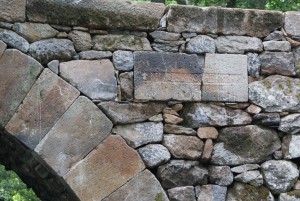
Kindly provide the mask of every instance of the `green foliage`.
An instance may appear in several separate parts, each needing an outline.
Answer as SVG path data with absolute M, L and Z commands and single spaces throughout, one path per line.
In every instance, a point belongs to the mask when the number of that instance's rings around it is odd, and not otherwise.
M 293 10 L 300 10 L 300 1 L 298 0 L 236 0 L 236 3 L 234 7 L 241 8 L 259 9 L 274 10 L 288 11 Z M 178 4 L 176 3 L 183 4 L 187 4 L 199 6 L 217 6 L 226 7 L 228 2 L 231 0 L 166 0 L 166 4 Z M 150 2 L 150 0 L 131 0 L 134 1 Z
M 40 201 L 40 199 L 36 196 L 32 190 L 33 189 L 28 189 L 27 187 L 16 174 L 12 171 L 6 171 L 4 167 L 5 166 L 0 165 L 0 201 Z

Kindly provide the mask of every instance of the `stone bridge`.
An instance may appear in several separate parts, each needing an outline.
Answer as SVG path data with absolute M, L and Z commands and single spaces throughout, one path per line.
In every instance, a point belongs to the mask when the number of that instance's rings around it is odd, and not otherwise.
M 300 200 L 299 162 L 300 122 L 300 12 L 289 12 L 231 9 L 212 7 L 207 8 L 149 3 L 137 3 L 126 1 L 92 0 L 0 0 L 0 162 L 17 173 L 28 186 L 32 188 L 42 200 L 59 201 L 226 201 L 268 200 L 290 201 Z

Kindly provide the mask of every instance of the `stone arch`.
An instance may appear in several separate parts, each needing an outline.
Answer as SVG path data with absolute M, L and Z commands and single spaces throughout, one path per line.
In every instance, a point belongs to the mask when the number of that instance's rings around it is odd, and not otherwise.
M 3 54 L 0 58 L 1 82 L 1 103 L 0 114 L 5 118 L 1 118 L 1 162 L 18 173 L 25 182 L 32 186 L 43 200 L 102 200 L 121 187 L 126 189 L 126 182 L 140 183 L 139 188 L 150 188 L 147 199 L 158 196 L 166 200 L 166 195 L 155 177 L 149 171 L 145 170 L 145 165 L 137 152 L 126 144 L 125 140 L 118 136 L 111 135 L 112 123 L 100 109 L 89 99 L 82 94 L 78 90 L 51 71 L 29 56 L 16 49 L 6 49 L 2 43 Z M 106 200 L 114 200 L 112 197 Z M 138 196 L 131 193 L 133 197 Z

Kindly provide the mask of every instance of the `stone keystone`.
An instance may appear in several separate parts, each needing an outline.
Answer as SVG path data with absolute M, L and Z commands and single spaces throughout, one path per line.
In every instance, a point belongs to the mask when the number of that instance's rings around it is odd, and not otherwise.
M 110 134 L 112 127 L 111 121 L 86 97 L 80 96 L 63 115 L 38 145 L 35 150 L 48 164 L 51 167 L 61 176 L 65 175 L 70 169 L 74 165 L 84 157 L 96 146 Z
M 122 186 L 145 168 L 145 167 L 143 162 L 136 151 L 127 146 L 126 142 L 119 136 L 109 136 L 108 138 L 81 161 L 69 172 L 64 177 L 64 178 L 71 188 L 76 193 L 80 200 L 88 201 L 101 200 L 114 192 L 116 193 L 110 196 L 116 196 L 118 188 L 121 192 L 122 189 L 130 187 L 129 183 L 135 183 L 136 180 L 140 180 L 143 174 L 136 177 L 124 186 Z M 156 188 L 156 192 L 160 191 L 160 188 L 150 185 L 146 189 Z M 154 177 L 150 183 L 156 183 Z M 145 186 L 142 182 L 139 186 Z
M 195 101 L 200 101 L 201 97 L 201 82 L 204 64 L 204 58 L 201 56 L 176 53 L 140 52 L 134 52 L 134 75 L 135 95 L 135 99 L 142 100 L 161 100 L 159 101 L 168 100 Z
M 51 71 L 49 69 L 45 69 L 37 81 L 33 86 L 28 94 L 23 101 L 19 108 L 7 125 L 6 129 L 8 132 L 16 137 L 29 147 L 33 150 L 39 142 L 48 132 L 54 125 L 80 94 L 78 90 L 77 90 L 55 74 Z
M 27 5 L 27 16 L 29 21 L 38 22 L 46 22 L 52 24 L 59 24 L 73 26 L 77 25 L 87 27 L 105 29 L 143 30 L 153 30 L 157 28 L 160 20 L 164 13 L 166 7 L 162 4 L 155 4 L 135 2 L 103 0 L 89 0 L 71 1 L 49 0 L 28 0 Z
M 35 82 L 38 76 L 43 69 L 42 65 L 32 58 L 22 53 L 18 50 L 12 49 L 7 49 L 3 54 L 0 60 L 0 98 L 0 126 L 5 126 L 13 115 Z

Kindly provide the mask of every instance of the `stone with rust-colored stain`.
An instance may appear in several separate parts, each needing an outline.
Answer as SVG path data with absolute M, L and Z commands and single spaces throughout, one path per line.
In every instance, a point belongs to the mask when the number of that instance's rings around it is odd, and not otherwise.
M 0 126 L 5 126 L 13 115 L 29 91 L 39 75 L 43 68 L 43 66 L 35 60 L 17 50 L 7 49 L 3 54 L 0 60 L 0 96 Z
M 10 22 L 25 21 L 26 1 L 27 0 L 1 0 L 0 3 L 0 21 Z
M 119 136 L 110 136 L 105 140 L 84 159 L 77 164 L 73 169 L 64 176 L 65 181 L 69 184 L 72 190 L 76 193 L 80 200 L 91 201 L 103 199 L 118 189 L 140 172 L 146 167 L 136 151 L 127 146 L 126 142 Z
M 102 60 L 97 60 L 93 61 L 85 60 L 81 60 L 66 62 L 60 64 L 60 70 L 61 76 L 83 93 L 91 99 L 110 100 L 115 98 L 117 94 L 117 83 L 116 79 L 114 75 L 114 68 L 112 62 L 107 59 Z
M 169 201 L 169 200 L 164 190 L 159 182 L 155 177 L 149 170 L 145 170 L 137 175 L 127 183 L 116 191 L 103 200 L 104 201 L 116 201 L 120 200 L 141 201 Z
M 40 157 L 45 160 L 52 169 L 55 170 L 58 175 L 62 176 L 66 174 L 71 168 L 74 165 L 84 157 L 110 134 L 112 127 L 111 121 L 86 97 L 81 96 L 75 100 L 75 101 L 43 139 L 37 146 L 35 150 Z
M 201 98 L 201 83 L 204 64 L 204 56 L 190 55 L 177 53 L 139 52 L 134 52 L 134 84 L 135 88 L 134 95 L 136 100 L 153 100 L 160 101 L 171 100 L 194 101 L 199 101 Z
M 6 129 L 8 132 L 16 137 L 31 149 L 34 149 L 37 145 L 54 125 L 80 94 L 79 91 L 67 83 L 48 69 L 45 69 L 37 81 L 33 86 L 12 118 L 7 124 Z
M 217 132 L 216 128 L 212 127 L 200 127 L 199 129 L 198 127 L 197 133 L 198 137 L 202 139 L 216 139 L 218 136 L 218 130 Z

